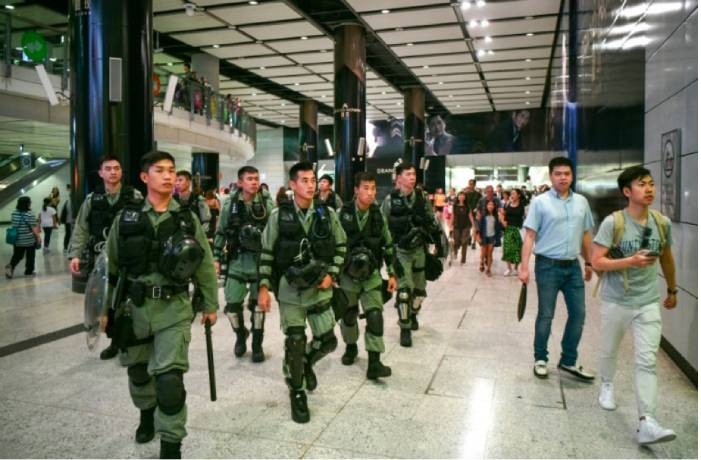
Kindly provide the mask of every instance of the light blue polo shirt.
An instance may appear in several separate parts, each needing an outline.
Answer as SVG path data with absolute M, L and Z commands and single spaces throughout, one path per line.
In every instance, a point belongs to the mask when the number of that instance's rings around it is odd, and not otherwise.
M 589 205 L 585 197 L 570 190 L 566 199 L 560 197 L 555 189 L 551 188 L 548 192 L 537 196 L 531 201 L 526 219 L 523 226 L 536 232 L 534 253 L 548 258 L 564 260 L 574 260 L 581 252 L 581 245 L 584 232 L 593 230 L 593 219 Z

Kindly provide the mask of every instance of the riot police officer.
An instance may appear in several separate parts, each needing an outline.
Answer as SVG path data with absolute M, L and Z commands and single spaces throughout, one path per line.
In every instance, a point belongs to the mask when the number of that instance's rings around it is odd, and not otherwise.
M 92 271 L 96 257 L 102 249 L 108 232 L 117 213 L 128 203 L 138 202 L 143 200 L 142 194 L 131 186 L 122 186 L 121 180 L 123 172 L 120 161 L 116 156 L 106 154 L 99 159 L 98 175 L 102 179 L 103 184 L 87 196 L 80 208 L 75 221 L 75 227 L 70 242 L 68 254 L 70 271 L 75 275 Z M 115 318 L 110 318 L 107 334 L 113 338 L 109 346 L 99 354 L 102 360 L 111 359 L 117 355 L 118 350 L 114 342 L 112 326 Z
M 120 363 L 127 368 L 129 389 L 134 405 L 141 410 L 140 423 L 136 431 L 136 441 L 142 443 L 150 441 L 156 431 L 161 435 L 161 458 L 180 458 L 181 441 L 186 435 L 186 394 L 182 375 L 188 370 L 188 347 L 190 342 L 192 308 L 187 294 L 189 281 L 194 278 L 200 287 L 204 298 L 202 320 L 215 324 L 217 317 L 217 281 L 212 255 L 206 236 L 198 219 L 189 209 L 181 206 L 171 197 L 175 173 L 174 159 L 168 152 L 152 151 L 141 159 L 141 179 L 147 186 L 147 199 L 135 206 L 126 206 L 117 216 L 108 237 L 106 247 L 111 282 L 117 280 L 112 294 L 115 298 L 118 345 L 120 349 Z
M 262 347 L 265 313 L 257 306 L 258 282 L 258 265 L 261 248 L 261 235 L 273 207 L 272 200 L 260 191 L 260 179 L 258 170 L 251 166 L 243 166 L 238 171 L 238 190 L 225 200 L 214 241 L 214 252 L 215 268 L 218 274 L 221 269 L 221 262 L 225 261 L 226 269 L 225 296 L 226 304 L 224 311 L 230 322 L 236 337 L 234 355 L 239 358 L 246 353 L 246 340 L 249 334 L 244 324 L 243 307 L 245 298 L 250 284 L 248 307 L 251 313 L 252 351 L 251 358 L 253 362 L 262 362 L 265 358 Z
M 440 256 L 443 250 L 440 237 L 441 231 L 428 199 L 423 191 L 416 189 L 416 167 L 408 163 L 401 163 L 395 167 L 396 184 L 397 188 L 386 197 L 382 204 L 382 212 L 387 217 L 390 231 L 397 249 L 397 260 L 402 269 L 398 270 L 399 282 L 396 298 L 396 307 L 398 311 L 400 331 L 400 346 L 412 347 L 411 331 L 419 328 L 417 315 L 426 296 L 425 257 L 426 244 L 435 244 Z
M 373 174 L 366 172 L 359 172 L 354 179 L 354 199 L 344 204 L 339 214 L 339 219 L 346 233 L 348 243 L 346 261 L 340 276 L 340 286 L 344 292 L 344 296 L 348 306 L 342 314 L 339 322 L 346 349 L 342 359 L 343 365 L 351 365 L 358 354 L 357 340 L 359 335 L 358 319 L 359 313 L 358 300 L 362 306 L 366 321 L 365 336 L 365 347 L 368 353 L 368 366 L 366 375 L 368 379 L 391 376 L 391 368 L 380 362 L 380 354 L 385 351 L 383 336 L 384 325 L 383 316 L 383 286 L 380 269 L 384 260 L 389 277 L 387 291 L 391 294 L 396 289 L 397 283 L 394 273 L 394 247 L 387 223 L 376 202 L 376 182 Z
M 318 189 L 314 197 L 314 204 L 316 208 L 320 205 L 329 206 L 338 211 L 342 207 L 343 203 L 342 199 L 332 190 L 333 183 L 333 179 L 329 174 L 324 174 L 319 178 L 318 185 Z
M 281 325 L 285 336 L 285 352 L 283 370 L 290 393 L 292 419 L 298 423 L 307 423 L 310 419 L 305 388 L 311 392 L 318 385 L 313 369 L 313 364 L 336 348 L 337 340 L 333 330 L 335 322 L 334 314 L 331 308 L 332 285 L 337 279 L 346 251 L 346 237 L 334 210 L 325 206 L 313 207 L 313 200 L 316 182 L 313 166 L 310 162 L 298 162 L 289 171 L 289 185 L 294 194 L 294 198 L 283 202 L 272 213 L 264 230 L 262 240 L 263 245 L 259 270 L 259 286 L 258 303 L 263 311 L 269 311 L 271 304 L 269 290 L 273 289 L 280 306 Z M 307 347 L 305 330 L 308 321 L 313 337 Z

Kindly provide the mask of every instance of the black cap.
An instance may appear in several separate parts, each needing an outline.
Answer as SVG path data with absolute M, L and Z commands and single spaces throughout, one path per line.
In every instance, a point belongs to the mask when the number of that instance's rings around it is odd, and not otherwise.
M 323 174 L 319 179 L 319 181 L 324 180 L 328 180 L 329 184 L 332 185 L 333 185 L 333 180 L 331 176 L 327 174 Z

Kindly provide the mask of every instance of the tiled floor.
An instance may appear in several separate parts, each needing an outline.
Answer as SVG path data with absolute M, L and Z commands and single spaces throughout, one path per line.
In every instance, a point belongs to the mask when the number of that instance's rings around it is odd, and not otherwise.
M 559 342 L 566 317 L 564 307 L 558 307 L 550 343 L 551 375 L 546 381 L 532 375 L 532 342 L 536 303 L 535 286 L 531 286 L 525 319 L 517 323 L 515 309 L 520 287 L 515 277 L 503 278 L 501 262 L 496 262 L 494 278 L 486 278 L 476 269 L 477 251 L 470 251 L 467 265 L 448 267 L 440 281 L 429 284 L 429 297 L 420 316 L 421 329 L 414 333 L 414 347 L 400 348 L 394 308 L 387 308 L 385 327 L 387 350 L 382 360 L 392 367 L 393 376 L 376 383 L 365 380 L 366 354 L 362 352 L 355 366 L 343 366 L 340 362 L 343 346 L 317 365 L 319 388 L 309 396 L 312 422 L 301 426 L 290 420 L 287 392 L 281 374 L 282 342 L 276 310 L 269 316 L 264 346 L 268 360 L 261 364 L 250 363 L 250 351 L 242 360 L 232 357 L 232 331 L 223 315 L 213 329 L 218 397 L 216 402 L 209 401 L 203 327 L 194 324 L 190 352 L 191 370 L 186 375 L 189 421 L 182 455 L 192 458 L 457 458 L 698 458 L 697 391 L 662 351 L 658 358 L 659 392 L 658 419 L 679 433 L 676 441 L 647 448 L 635 444 L 636 414 L 632 378 L 632 343 L 629 336 L 623 341 L 616 387 L 619 409 L 611 413 L 598 408 L 597 387 L 559 375 L 553 364 L 559 355 Z M 86 348 L 82 333 L 0 358 L 0 457 L 110 458 L 157 457 L 158 441 L 138 446 L 132 439 L 139 417 L 128 396 L 126 372 L 114 361 L 104 362 Z M 82 323 L 83 297 L 70 291 L 70 279 L 62 253 L 57 249 L 48 254 L 37 254 L 37 278 L 18 277 L 0 282 L 0 347 Z M 588 286 L 588 316 L 580 352 L 582 364 L 596 370 L 599 333 L 598 301 L 590 299 L 592 284 Z M 4 265 L 9 259 L 9 247 L 3 244 L 0 255 Z M 63 233 L 59 232 L 51 246 L 57 248 Z

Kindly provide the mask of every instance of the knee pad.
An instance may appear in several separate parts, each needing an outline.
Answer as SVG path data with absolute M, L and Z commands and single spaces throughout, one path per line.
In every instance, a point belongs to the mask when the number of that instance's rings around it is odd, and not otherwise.
M 342 319 L 343 324 L 348 327 L 352 327 L 357 324 L 358 316 L 359 312 L 358 305 L 354 305 L 348 307 L 344 313 Z
M 413 292 L 413 302 L 412 309 L 414 312 L 418 312 L 421 308 L 423 300 L 427 297 L 427 294 L 425 290 L 419 289 L 414 289 Z
M 261 311 L 253 311 L 252 314 L 252 320 L 251 318 L 252 325 L 252 329 L 255 330 L 263 330 L 264 328 L 265 316 L 265 312 Z
M 378 309 L 374 309 L 366 312 L 366 331 L 371 334 L 379 337 L 383 336 L 383 328 L 384 324 L 382 311 Z
M 327 332 L 313 338 L 310 351 L 308 355 L 311 364 L 313 364 L 324 356 L 335 350 L 338 342 L 333 329 L 332 329 Z
M 233 329 L 240 329 L 243 325 L 243 302 L 238 302 L 236 303 L 227 303 L 224 309 L 225 314 L 229 320 Z
M 129 380 L 134 386 L 139 387 L 143 386 L 149 383 L 151 379 L 151 375 L 147 371 L 147 363 L 140 363 L 128 367 L 127 371 Z
M 183 408 L 185 404 L 186 396 L 183 380 L 183 372 L 180 370 L 172 370 L 156 376 L 156 390 L 158 405 L 161 411 L 167 415 L 174 415 L 180 412 Z
M 284 358 L 290 377 L 289 377 L 291 389 L 301 389 L 303 385 L 306 342 L 305 327 L 290 327 L 285 332 L 286 336 L 285 343 L 285 354 Z
M 405 320 L 405 321 L 409 319 L 409 311 L 411 299 L 411 293 L 409 288 L 400 288 L 397 292 L 396 308 L 398 309 L 399 316 L 400 320 Z

